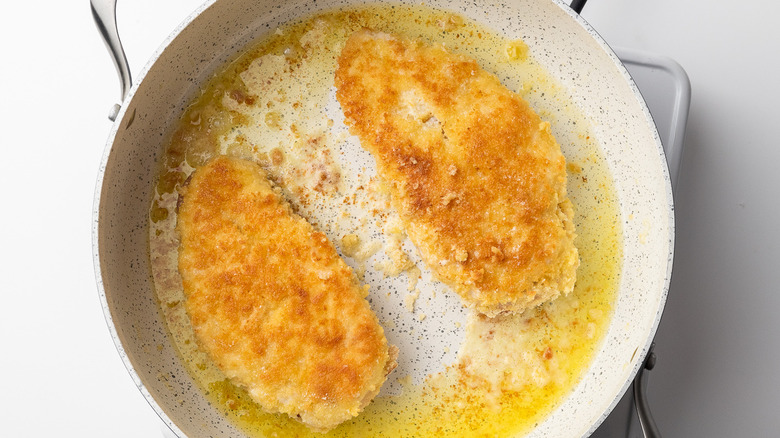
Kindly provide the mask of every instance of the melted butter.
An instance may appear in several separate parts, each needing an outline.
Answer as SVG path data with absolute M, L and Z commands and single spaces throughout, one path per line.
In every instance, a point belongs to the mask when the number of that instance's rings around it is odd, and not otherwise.
M 345 235 L 371 246 L 383 237 L 388 243 L 373 266 L 389 266 L 404 258 L 393 212 L 387 209 L 386 197 L 377 189 L 374 170 L 356 165 L 340 151 L 347 136 L 335 115 L 322 110 L 330 97 L 336 58 L 346 38 L 357 29 L 368 27 L 445 45 L 452 51 L 474 57 L 482 67 L 498 76 L 506 86 L 522 95 L 551 127 L 569 163 L 569 195 L 575 207 L 576 241 L 581 260 L 577 283 L 572 294 L 519 315 L 491 320 L 471 315 L 464 331 L 465 335 L 456 360 L 417 379 L 390 374 L 403 390 L 378 397 L 359 415 L 324 436 L 515 436 L 526 432 L 545 418 L 577 384 L 598 348 L 609 323 L 622 258 L 617 204 L 610 175 L 585 119 L 571 103 L 564 90 L 533 61 L 534 50 L 457 15 L 421 7 L 402 7 L 397 5 L 325 13 L 281 28 L 232 62 L 208 84 L 186 112 L 170 142 L 159 175 L 156 196 L 150 209 L 150 247 L 156 291 L 174 344 L 209 399 L 250 436 L 319 436 L 285 415 L 266 414 L 243 390 L 230 383 L 198 346 L 183 305 L 184 298 L 177 270 L 176 207 L 178 192 L 193 169 L 218 153 L 256 160 L 262 164 L 298 212 L 317 225 L 337 244 Z M 419 270 L 412 264 L 409 269 L 416 285 Z M 392 319 L 384 324 L 387 329 L 396 325 Z

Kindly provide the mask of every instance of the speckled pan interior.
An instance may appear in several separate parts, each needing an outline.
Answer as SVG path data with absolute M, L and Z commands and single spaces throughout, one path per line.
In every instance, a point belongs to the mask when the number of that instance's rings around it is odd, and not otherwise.
M 166 138 L 201 81 L 248 42 L 289 19 L 323 9 L 357 2 L 337 0 L 275 2 L 254 0 L 221 0 L 205 4 L 177 29 L 149 63 L 126 100 L 109 137 L 97 187 L 94 218 L 94 248 L 100 294 L 108 324 L 125 365 L 150 404 L 178 435 L 192 437 L 242 436 L 240 432 L 207 402 L 188 374 L 172 346 L 157 307 L 148 258 L 148 212 L 155 171 Z M 532 436 L 586 436 L 600 424 L 630 384 L 655 332 L 666 297 L 672 262 L 673 234 L 673 212 L 670 182 L 661 144 L 651 118 L 633 82 L 611 50 L 586 23 L 563 4 L 549 0 L 473 1 L 429 1 L 434 6 L 455 10 L 508 35 L 524 39 L 540 63 L 567 88 L 584 114 L 589 118 L 615 180 L 623 224 L 624 260 L 617 306 L 604 343 L 587 374 L 566 401 L 532 432 Z

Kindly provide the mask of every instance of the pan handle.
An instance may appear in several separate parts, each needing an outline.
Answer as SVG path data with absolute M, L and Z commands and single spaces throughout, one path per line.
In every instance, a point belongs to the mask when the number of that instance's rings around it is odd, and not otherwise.
M 656 361 L 656 356 L 654 352 L 654 342 L 650 348 L 643 364 L 640 368 L 634 381 L 633 390 L 634 402 L 641 429 L 645 438 L 660 438 L 661 436 L 650 410 L 646 395 L 647 375 L 646 371 L 650 371 L 654 368 Z
M 116 0 L 90 0 L 92 14 L 102 38 L 107 48 L 119 75 L 121 90 L 121 101 L 125 100 L 132 85 L 132 81 L 129 66 L 118 33 L 116 15 Z M 114 122 L 121 108 L 120 104 L 115 104 L 112 108 L 109 114 L 109 119 Z
M 587 0 L 573 0 L 570 5 L 571 9 L 578 14 L 581 14 L 581 12 Z

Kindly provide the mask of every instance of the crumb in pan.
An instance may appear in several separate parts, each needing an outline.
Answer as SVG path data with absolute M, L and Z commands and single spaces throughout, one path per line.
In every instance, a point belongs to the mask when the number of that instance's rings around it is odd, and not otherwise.
M 180 236 L 179 266 L 186 298 L 186 308 L 199 342 L 229 379 L 246 389 L 253 399 L 267 411 L 283 413 L 298 419 L 313 430 L 324 432 L 357 415 L 378 393 L 389 372 L 396 367 L 397 348 L 388 345 L 384 332 L 367 301 L 367 288 L 359 284 L 353 272 L 338 255 L 332 243 L 304 219 L 295 214 L 270 183 L 261 167 L 252 162 L 222 156 L 214 159 L 195 171 L 182 196 L 177 225 Z
M 483 70 L 473 59 L 448 52 L 443 46 L 434 46 L 384 33 L 365 30 L 352 34 L 341 53 L 335 78 L 337 95 L 351 132 L 359 137 L 362 146 L 374 155 L 379 173 L 390 189 L 392 207 L 398 211 L 409 237 L 434 275 L 459 293 L 465 304 L 488 316 L 522 311 L 572 291 L 580 258 L 574 243 L 573 207 L 566 194 L 566 161 L 550 130 L 550 124 L 542 121 L 524 100 L 504 87 L 496 77 Z

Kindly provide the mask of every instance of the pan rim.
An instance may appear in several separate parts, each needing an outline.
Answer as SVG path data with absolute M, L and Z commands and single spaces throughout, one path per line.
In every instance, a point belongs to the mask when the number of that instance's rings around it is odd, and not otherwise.
M 644 362 L 656 335 L 665 307 L 671 282 L 674 255 L 675 233 L 675 221 L 673 191 L 669 167 L 657 127 L 646 103 L 638 87 L 623 63 L 618 57 L 614 50 L 594 28 L 582 17 L 571 9 L 568 4 L 560 0 L 552 1 L 581 26 L 597 43 L 608 56 L 627 83 L 636 99 L 640 102 L 643 114 L 652 127 L 652 134 L 655 145 L 662 162 L 661 169 L 668 203 L 667 208 L 668 214 L 667 219 L 668 234 L 667 238 L 669 250 L 663 287 L 654 321 L 644 345 L 639 353 L 630 373 L 623 386 L 609 406 L 582 436 L 585 437 L 589 436 L 604 422 L 627 392 Z
M 93 261 L 99 298 L 109 332 L 122 361 L 136 386 L 164 424 L 177 436 L 186 436 L 183 432 L 168 416 L 146 387 L 125 351 L 109 307 L 102 275 L 99 224 L 100 210 L 105 173 L 111 154 L 118 130 L 125 118 L 128 109 L 139 87 L 160 56 L 184 29 L 218 0 L 208 0 L 197 8 L 175 28 L 151 56 L 138 76 L 122 105 L 109 134 L 98 171 L 93 204 L 92 231 Z M 669 251 L 663 288 L 655 318 L 645 344 L 637 356 L 637 360 L 623 386 L 609 406 L 591 426 L 583 436 L 591 435 L 610 414 L 629 388 L 643 363 L 661 321 L 671 281 L 673 262 L 675 234 L 674 204 L 670 173 L 661 141 L 655 124 L 651 122 L 653 139 L 663 163 L 661 167 L 668 205 L 668 238 Z M 570 9 L 568 5 L 561 0 L 552 1 L 579 24 L 597 43 L 615 65 L 638 101 L 645 117 L 650 122 L 654 121 L 638 88 L 623 64 L 612 49 L 587 21 Z

